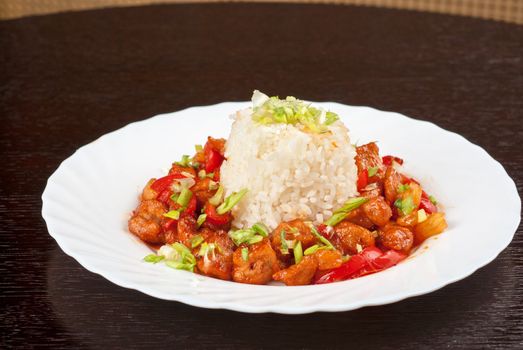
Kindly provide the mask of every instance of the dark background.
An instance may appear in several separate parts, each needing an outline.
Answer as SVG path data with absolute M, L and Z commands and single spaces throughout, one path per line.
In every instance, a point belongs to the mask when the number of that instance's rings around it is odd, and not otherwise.
M 77 148 L 110 131 L 137 120 L 191 106 L 248 99 L 254 88 L 279 96 L 293 95 L 316 101 L 326 100 L 395 111 L 433 122 L 480 145 L 503 164 L 522 194 L 523 180 L 523 26 L 433 14 L 336 5 L 210 4 L 158 6 L 101 10 L 34 17 L 0 22 L 0 159 L 1 347 L 94 348 L 335 348 L 378 349 L 480 348 L 523 349 L 523 234 L 520 226 L 511 245 L 493 262 L 466 279 L 435 292 L 389 305 L 341 313 L 319 313 L 306 315 L 246 314 L 220 310 L 208 310 L 160 300 L 117 286 L 87 271 L 58 248 L 41 217 L 41 195 L 48 177 Z M 485 213 L 478 213 L 479 221 L 492 204 L 485 197 Z

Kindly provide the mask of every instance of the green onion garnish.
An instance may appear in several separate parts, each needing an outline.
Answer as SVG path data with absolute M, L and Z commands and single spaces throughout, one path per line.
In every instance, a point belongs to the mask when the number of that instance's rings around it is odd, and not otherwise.
M 297 241 L 299 242 L 294 246 L 293 250 L 295 262 L 297 265 L 301 261 L 303 257 L 303 253 L 301 241 Z
M 189 155 L 183 155 L 181 160 L 179 162 L 175 162 L 175 164 L 185 167 L 189 166 L 190 164 L 190 159 Z
M 266 225 L 265 225 L 262 223 L 257 223 L 252 226 L 252 229 L 257 233 L 264 237 L 268 237 L 269 231 L 269 230 Z
M 180 216 L 180 211 L 178 210 L 172 210 L 168 212 L 163 214 L 163 216 L 174 220 L 178 220 Z
M 193 147 L 195 147 L 195 151 L 198 152 L 199 152 L 203 151 L 203 146 L 199 144 L 197 144 Z
M 250 238 L 245 242 L 249 245 L 251 245 L 262 241 L 263 239 L 263 237 L 258 235 L 256 235 L 251 238 Z
M 180 193 L 173 193 L 170 197 L 170 199 L 174 202 L 176 202 L 178 200 L 179 194 Z
M 194 268 L 195 264 L 189 263 L 185 263 L 177 261 L 166 261 L 165 265 L 166 264 L 169 267 L 180 270 L 184 270 L 192 272 L 194 272 Z
M 316 244 L 308 248 L 304 251 L 304 255 L 306 256 L 314 254 L 317 251 L 322 248 L 318 245 Z
M 373 177 L 378 172 L 379 168 L 379 167 L 375 166 L 377 167 L 371 167 L 367 169 L 368 175 L 368 177 Z
M 216 210 L 217 214 L 222 215 L 230 211 L 242 198 L 247 192 L 249 190 L 245 189 L 242 189 L 242 190 L 238 192 L 234 192 L 226 198 L 222 204 L 216 208 Z
M 153 254 L 148 254 L 150 255 L 145 256 L 143 260 L 146 262 L 152 263 L 155 264 L 163 260 L 165 256 Z
M 432 203 L 432 204 L 437 205 L 438 202 L 437 201 L 435 197 L 431 195 L 430 194 L 429 199 Z
M 191 246 L 191 248 L 195 248 L 201 244 L 204 240 L 203 236 L 198 234 L 198 235 L 193 236 L 190 240 Z
M 368 201 L 368 198 L 362 197 L 356 197 L 350 199 L 340 208 L 333 213 L 335 214 L 325 222 L 325 225 L 334 226 L 345 219 L 351 211 L 356 209 Z
M 247 247 L 243 247 L 245 248 L 242 248 L 241 252 L 242 258 L 244 261 L 248 261 L 249 256 L 249 252 Z
M 255 90 L 252 97 L 253 109 L 252 119 L 257 122 L 263 125 L 278 123 L 282 123 L 295 125 L 298 124 L 302 125 L 312 132 L 316 133 L 320 133 L 328 131 L 327 127 L 339 119 L 338 114 L 318 108 L 312 107 L 309 103 L 299 100 L 294 97 L 290 96 L 284 99 L 280 99 L 277 97 L 270 97 L 256 90 Z
M 311 231 L 324 245 L 328 247 L 328 249 L 335 249 L 331 242 L 328 239 L 321 235 L 313 225 L 310 226 Z
M 177 203 L 183 208 L 186 208 L 189 203 L 189 202 L 191 199 L 193 194 L 192 193 L 189 189 L 185 188 L 183 188 L 176 202 Z
M 413 201 L 412 197 L 409 196 L 403 199 L 398 198 L 394 203 L 394 207 L 395 205 L 400 211 L 402 215 L 407 215 L 409 214 L 416 208 Z
M 197 227 L 199 228 L 205 221 L 207 217 L 207 215 L 205 214 L 200 214 L 197 219 Z
M 218 206 L 221 202 L 223 197 L 224 191 L 224 189 L 222 185 L 221 184 L 218 188 L 218 189 L 214 195 L 208 201 L 211 205 L 216 206 Z
M 285 230 L 282 229 L 280 232 L 281 246 L 281 250 L 282 254 L 289 254 L 287 241 L 285 236 L 286 234 Z
M 218 183 L 212 180 L 210 182 L 209 180 L 208 188 L 210 191 L 219 189 L 219 187 Z M 222 195 L 223 197 L 223 194 Z M 219 205 L 219 202 L 218 203 Z
M 204 179 L 206 176 L 206 172 L 203 168 L 202 170 L 198 171 L 198 176 L 200 179 Z
M 399 192 L 397 193 L 402 193 L 410 189 L 410 186 L 407 184 L 402 184 L 400 186 L 399 184 L 397 191 Z

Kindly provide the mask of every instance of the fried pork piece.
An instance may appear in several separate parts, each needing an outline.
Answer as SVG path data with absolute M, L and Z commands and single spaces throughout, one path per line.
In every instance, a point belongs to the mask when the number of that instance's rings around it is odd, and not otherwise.
M 191 216 L 183 216 L 178 220 L 177 227 L 177 237 L 179 242 L 187 246 L 187 247 L 191 247 L 191 240 L 197 233 L 197 228 L 196 219 Z
M 372 142 L 355 148 L 357 153 L 355 160 L 359 173 L 370 168 L 378 167 L 376 175 L 369 178 L 369 183 L 380 182 L 383 177 L 383 166 L 382 159 L 379 154 L 379 149 L 375 142 Z
M 271 281 L 273 274 L 279 270 L 278 259 L 268 240 L 263 241 L 246 247 L 240 247 L 235 250 L 233 254 L 233 280 L 236 282 L 251 284 L 265 284 Z M 247 248 L 247 254 L 242 254 L 244 248 Z
M 197 199 L 199 203 L 203 205 L 205 203 L 215 194 L 218 186 L 219 185 L 211 179 L 206 177 L 207 178 L 201 179 L 197 178 L 194 186 L 190 189 Z M 214 187 L 210 185 L 214 183 L 216 186 Z
M 392 166 L 388 166 L 386 170 L 384 178 L 384 190 L 386 202 L 390 204 L 388 205 L 392 205 L 396 199 L 398 195 L 398 189 L 402 182 L 402 177 Z
M 128 227 L 129 231 L 137 236 L 142 240 L 149 243 L 164 243 L 165 239 L 162 233 L 162 223 L 164 219 L 163 215 L 167 209 L 164 204 L 156 200 L 152 199 L 152 200 L 143 200 L 134 212 L 128 223 Z
M 306 285 L 310 284 L 318 268 L 318 262 L 315 256 L 306 256 L 297 264 L 295 264 L 286 269 L 278 271 L 273 275 L 273 279 L 284 283 L 289 286 Z
M 392 216 L 392 210 L 383 197 L 379 196 L 379 197 L 372 198 L 361 206 L 361 209 L 366 217 L 376 226 L 382 226 L 386 225 Z
M 346 221 L 342 221 L 334 227 L 334 233 L 332 239 L 333 244 L 345 254 L 353 255 L 358 253 L 359 248 L 365 248 L 369 246 L 373 246 L 375 243 L 374 235 L 368 230 L 358 225 Z
M 318 262 L 318 270 L 326 270 L 336 268 L 340 266 L 343 262 L 342 255 L 338 250 L 330 250 L 322 249 L 317 251 L 314 255 Z
M 197 268 L 202 274 L 224 280 L 231 280 L 232 276 L 233 256 L 234 244 L 230 239 L 226 231 L 219 230 L 215 231 L 208 229 L 203 229 L 198 233 L 203 236 L 204 241 L 199 246 L 195 248 L 195 255 L 197 259 Z
M 270 240 L 272 246 L 279 258 L 287 261 L 291 254 L 282 254 L 282 247 L 281 242 L 282 230 L 284 235 L 286 240 L 291 240 L 300 241 L 303 249 L 305 249 L 317 243 L 317 239 L 312 233 L 309 225 L 302 220 L 297 219 L 287 222 L 283 222 L 279 224 L 276 228 L 270 235 Z
M 169 175 L 176 174 L 180 174 L 186 177 L 195 178 L 196 176 L 196 172 L 194 168 L 188 166 L 186 167 L 180 165 L 175 163 L 173 163 L 171 168 L 169 171 Z
M 157 180 L 153 178 L 154 179 L 150 179 L 144 188 L 140 197 L 140 201 L 156 199 L 158 194 L 158 192 L 151 188 L 151 185 Z
M 412 247 L 414 240 L 414 236 L 412 232 L 409 228 L 398 225 L 394 223 L 389 223 L 382 229 L 378 233 L 378 238 L 380 243 L 386 248 L 404 252 L 404 253 L 408 253 Z

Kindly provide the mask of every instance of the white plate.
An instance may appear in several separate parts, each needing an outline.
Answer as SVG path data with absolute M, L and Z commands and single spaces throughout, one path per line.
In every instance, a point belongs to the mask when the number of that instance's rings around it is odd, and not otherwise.
M 127 231 L 127 217 L 137 204 L 137 196 L 148 179 L 164 174 L 172 162 L 185 154 L 192 154 L 194 145 L 204 143 L 207 136 L 228 137 L 231 122 L 228 115 L 250 103 L 223 103 L 217 105 L 191 108 L 133 123 L 106 135 L 78 150 L 62 164 L 49 179 L 43 195 L 42 213 L 50 233 L 63 250 L 86 268 L 123 287 L 135 289 L 155 297 L 207 308 L 222 308 L 245 312 L 273 312 L 295 314 L 319 311 L 346 311 L 370 305 L 386 304 L 433 291 L 467 276 L 494 259 L 511 241 L 520 221 L 521 202 L 514 183 L 500 164 L 480 148 L 459 135 L 442 129 L 428 122 L 415 120 L 396 113 L 385 112 L 365 107 L 354 107 L 333 103 L 317 103 L 339 114 L 350 130 L 352 139 L 360 144 L 378 139 L 382 154 L 393 154 L 405 158 L 405 170 L 419 180 L 445 207 L 449 228 L 442 234 L 426 242 L 406 261 L 383 272 L 353 280 L 331 284 L 295 287 L 246 285 L 214 279 L 143 262 L 141 258 L 150 253 L 149 248 Z

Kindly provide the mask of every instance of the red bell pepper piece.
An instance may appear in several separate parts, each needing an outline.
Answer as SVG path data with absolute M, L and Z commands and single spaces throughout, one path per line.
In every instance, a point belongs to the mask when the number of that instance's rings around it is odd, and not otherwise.
M 183 175 L 178 173 L 174 173 L 160 178 L 155 181 L 151 184 L 151 188 L 157 192 L 161 192 L 171 185 L 175 179 L 180 179 L 186 177 Z
M 438 212 L 437 206 L 433 204 L 428 195 L 425 191 L 424 192 L 423 190 L 419 208 L 425 210 L 426 214 L 430 214 Z
M 165 220 L 162 226 L 164 231 L 168 231 L 173 229 L 177 226 L 178 220 L 170 219 L 166 219 L 168 220 Z
M 206 153 L 205 154 L 205 158 L 206 160 L 205 165 L 205 169 L 207 173 L 208 173 L 212 172 L 220 167 L 224 159 L 224 157 L 216 150 L 209 148 L 208 148 Z
M 382 159 L 383 164 L 387 166 L 392 166 L 393 161 L 398 163 L 398 164 L 402 165 L 404 161 L 403 160 L 402 158 L 397 157 L 389 155 L 385 156 L 383 156 Z
M 344 263 L 339 267 L 331 270 L 325 274 L 318 278 L 314 280 L 314 284 L 322 284 L 334 282 L 341 281 L 348 279 L 352 275 L 356 273 L 362 269 L 366 264 L 366 259 L 359 254 L 351 257 L 348 261 Z
M 173 192 L 168 188 L 166 188 L 157 195 L 156 199 L 161 202 L 167 205 L 169 204 L 170 197 L 172 196 Z
M 328 231 L 328 226 L 324 224 L 319 224 L 317 228 L 318 232 L 324 237 L 328 239 L 332 238 L 331 237 L 331 233 L 330 235 Z
M 358 191 L 360 191 L 365 188 L 368 184 L 368 170 L 366 169 L 358 173 L 357 186 Z
M 206 221 L 214 225 L 225 225 L 229 223 L 232 219 L 230 212 L 221 215 L 216 212 L 216 208 L 211 204 L 207 202 L 204 207 L 204 211 L 207 216 Z
M 190 200 L 187 206 L 183 211 L 181 214 L 183 216 L 192 216 L 195 214 L 197 207 L 197 201 L 196 196 L 193 195 Z
M 374 273 L 384 270 L 393 266 L 404 260 L 407 256 L 406 254 L 393 250 L 389 250 L 384 253 L 376 257 L 370 261 L 367 266 L 362 269 L 355 275 L 351 278 L 355 278 Z

